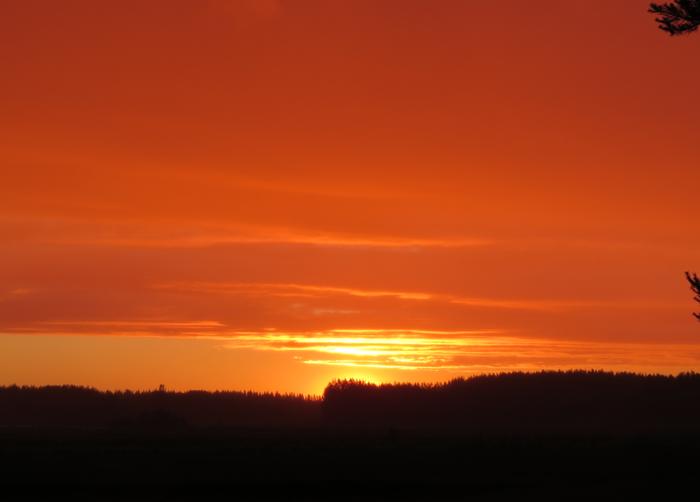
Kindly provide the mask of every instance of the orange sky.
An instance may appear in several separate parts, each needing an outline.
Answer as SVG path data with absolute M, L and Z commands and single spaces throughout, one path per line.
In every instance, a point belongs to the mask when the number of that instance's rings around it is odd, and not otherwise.
M 332 377 L 357 377 L 380 381 L 435 381 L 475 373 L 517 369 L 590 368 L 660 372 L 700 370 L 700 326 L 689 316 L 694 306 L 682 272 L 700 269 L 700 235 L 697 231 L 698 141 L 700 37 L 670 38 L 657 30 L 643 0 L 538 1 L 404 0 L 177 0 L 159 1 L 22 0 L 1 3 L 0 17 L 0 384 L 76 383 L 107 388 L 245 388 L 318 393 Z

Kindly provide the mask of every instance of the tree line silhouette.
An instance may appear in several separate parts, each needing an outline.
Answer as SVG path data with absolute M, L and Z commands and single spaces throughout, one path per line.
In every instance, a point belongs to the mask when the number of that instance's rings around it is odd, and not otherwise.
M 593 432 L 700 430 L 700 375 L 693 373 L 671 376 L 595 371 L 569 371 L 564 372 L 514 373 L 479 376 L 436 385 L 395 384 L 377 386 L 360 382 L 346 381 L 334 382 L 325 390 L 323 403 L 325 419 L 331 423 L 355 425 L 376 425 L 394 427 L 434 427 L 482 431 L 495 430 L 548 432 L 585 430 Z
M 317 398 L 294 394 L 239 392 L 214 392 L 198 391 L 176 392 L 160 390 L 142 392 L 122 391 L 101 391 L 91 388 L 75 386 L 51 386 L 37 387 L 12 385 L 0 388 L 0 426 L 120 427 L 170 430 L 192 426 L 211 426 L 224 425 L 247 426 L 294 426 L 318 423 L 320 411 Z
M 498 430 L 510 432 L 530 431 L 534 432 L 581 431 L 599 432 L 642 431 L 700 431 L 700 374 L 688 373 L 672 376 L 592 371 L 569 371 L 565 372 L 513 373 L 460 378 L 441 384 L 387 384 L 377 385 L 355 380 L 341 380 L 330 383 L 320 398 L 299 395 L 245 392 L 167 392 L 162 390 L 146 392 L 105 392 L 73 386 L 31 387 L 0 387 L 0 426 L 132 428 L 154 431 L 168 431 L 190 427 L 256 427 L 260 428 L 331 427 L 423 428 L 433 430 L 447 429 L 478 432 Z

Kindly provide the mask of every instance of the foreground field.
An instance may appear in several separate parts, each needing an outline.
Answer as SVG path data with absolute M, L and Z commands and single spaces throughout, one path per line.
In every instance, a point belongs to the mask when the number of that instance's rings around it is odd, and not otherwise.
M 639 495 L 653 492 L 665 494 L 696 486 L 699 436 L 473 436 L 393 430 L 273 429 L 212 429 L 165 434 L 75 430 L 7 429 L 0 431 L 2 469 L 0 477 L 5 495 L 17 494 L 49 500 L 59 495 L 75 499 L 136 500 L 498 500 L 521 496 L 559 495 L 566 498 Z
M 0 392 L 0 476 L 4 499 L 54 499 L 60 496 L 89 500 L 510 500 L 524 496 L 571 499 L 627 499 L 652 493 L 664 499 L 683 489 L 695 489 L 700 448 L 700 379 L 695 375 L 664 377 L 577 372 L 570 373 L 512 374 L 457 381 L 437 386 L 396 385 L 379 387 L 355 382 L 335 382 L 322 398 L 236 393 L 104 393 L 81 388 L 2 388 Z

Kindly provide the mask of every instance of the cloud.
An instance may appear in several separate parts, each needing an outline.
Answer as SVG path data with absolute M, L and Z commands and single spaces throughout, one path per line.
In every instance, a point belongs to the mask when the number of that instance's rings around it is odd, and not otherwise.
M 159 219 L 148 222 L 108 218 L 96 221 L 87 221 L 75 218 L 37 217 L 6 217 L 0 217 L 0 236 L 12 242 L 34 244 L 56 244 L 113 247 L 156 248 L 197 248 L 221 245 L 300 245 L 324 247 L 411 250 L 426 248 L 463 248 L 488 246 L 493 244 L 492 240 L 476 237 L 428 237 L 416 235 L 367 234 L 340 232 L 325 232 L 299 228 L 259 224 L 254 225 L 234 222 L 220 223 L 209 221 L 191 221 Z
M 133 337 L 194 339 L 216 342 L 222 349 L 289 354 L 291 359 L 303 365 L 423 372 L 443 372 L 464 375 L 505 371 L 537 371 L 545 369 L 607 369 L 611 370 L 673 373 L 700 365 L 700 346 L 696 343 L 652 343 L 551 339 L 543 339 L 504 329 L 443 330 L 431 329 L 368 329 L 282 330 L 272 328 L 247 330 L 232 329 L 224 323 L 208 320 L 190 321 L 146 320 L 128 321 L 57 321 L 37 323 L 23 329 L 2 329 L 0 335 L 28 336 L 49 334 L 63 336 L 80 334 L 88 336 L 116 335 Z
M 459 354 L 478 346 L 484 347 L 494 343 L 487 336 L 501 334 L 501 330 L 484 330 L 452 331 L 401 329 L 334 329 L 325 331 L 307 332 L 280 332 L 276 331 L 242 332 L 227 338 L 226 346 L 232 348 L 301 353 L 300 358 L 305 364 L 319 364 L 352 366 L 372 364 L 376 367 L 400 369 L 436 369 L 450 366 L 450 361 Z
M 262 17 L 273 17 L 282 14 L 283 10 L 282 2 L 279 0 L 209 0 L 211 5 L 217 10 L 226 12 L 233 15 L 247 14 Z
M 374 368 L 379 369 L 441 371 L 471 374 L 505 371 L 536 371 L 544 369 L 603 368 L 622 370 L 637 370 L 645 368 L 652 372 L 666 367 L 671 371 L 684 367 L 693 367 L 700 362 L 700 347 L 696 344 L 664 344 L 612 343 L 588 341 L 548 340 L 517 336 L 502 330 L 440 331 L 432 330 L 396 329 L 388 330 L 374 329 L 356 330 L 336 329 L 317 332 L 279 332 L 275 331 L 243 332 L 228 338 L 225 346 L 232 349 L 247 349 L 269 351 L 295 352 L 302 363 L 312 365 Z
M 307 284 L 281 283 L 239 283 L 217 282 L 198 282 L 176 282 L 162 283 L 154 285 L 156 289 L 217 295 L 234 295 L 260 297 L 279 297 L 321 299 L 342 296 L 370 299 L 392 298 L 397 300 L 437 302 L 475 308 L 532 311 L 551 312 L 587 309 L 636 309 L 640 308 L 655 309 L 677 308 L 677 304 L 673 302 L 646 300 L 611 300 L 607 301 L 587 300 L 519 299 L 501 299 L 481 297 L 469 297 L 431 292 L 369 289 Z
M 429 300 L 433 298 L 432 294 L 417 292 L 373 290 L 366 289 L 302 284 L 268 283 L 229 283 L 207 282 L 173 282 L 154 285 L 158 289 L 216 294 L 225 294 L 263 296 L 297 297 L 304 298 L 320 298 L 339 295 L 366 298 L 395 298 L 405 300 Z
M 29 295 L 34 291 L 29 288 L 15 288 L 4 292 L 0 290 L 0 302 L 15 299 Z

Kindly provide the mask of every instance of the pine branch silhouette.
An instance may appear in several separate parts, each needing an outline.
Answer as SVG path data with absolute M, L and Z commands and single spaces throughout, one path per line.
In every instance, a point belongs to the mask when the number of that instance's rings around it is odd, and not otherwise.
M 675 0 L 670 3 L 651 3 L 649 7 L 649 12 L 658 16 L 655 19 L 658 24 L 660 29 L 668 33 L 672 36 L 688 34 L 697 30 L 700 25 L 700 0 Z
M 700 303 L 700 278 L 697 274 L 693 273 L 686 272 L 685 274 L 688 281 L 694 294 L 695 294 L 694 299 L 696 302 Z M 700 322 L 700 313 L 693 313 L 693 314 Z

